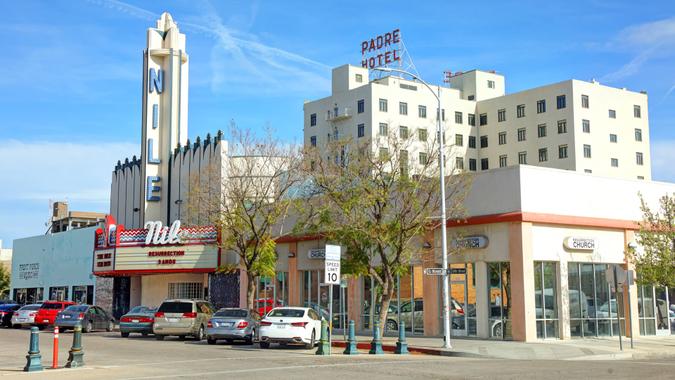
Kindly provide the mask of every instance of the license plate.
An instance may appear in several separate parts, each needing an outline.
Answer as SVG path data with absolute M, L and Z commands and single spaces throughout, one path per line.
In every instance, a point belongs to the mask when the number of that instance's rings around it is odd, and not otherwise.
M 43 323 L 49 323 L 49 320 L 45 319 L 44 321 L 43 319 Z
M 286 327 L 287 326 L 283 324 L 280 324 L 276 325 L 276 328 L 279 329 L 285 329 Z
M 18 318 L 17 321 L 19 322 L 23 322 L 27 321 L 27 318 Z
M 168 320 L 167 318 L 168 322 L 172 323 L 176 323 L 180 320 L 177 318 L 168 318 Z
M 133 318 L 132 323 L 139 323 L 139 320 L 138 319 L 134 319 Z
M 72 317 L 68 315 L 67 315 L 62 316 L 63 319 L 68 319 Z

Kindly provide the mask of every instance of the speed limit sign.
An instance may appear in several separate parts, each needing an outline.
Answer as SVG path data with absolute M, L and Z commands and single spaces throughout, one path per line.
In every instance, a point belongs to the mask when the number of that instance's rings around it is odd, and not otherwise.
M 327 245 L 326 249 L 325 272 L 324 270 L 325 276 L 324 283 L 329 284 L 340 285 L 340 247 L 338 246 Z

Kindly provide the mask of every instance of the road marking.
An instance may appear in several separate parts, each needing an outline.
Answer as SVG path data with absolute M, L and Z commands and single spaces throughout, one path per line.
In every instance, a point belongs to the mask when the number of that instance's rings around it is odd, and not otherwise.
M 420 363 L 420 360 L 402 360 L 398 361 L 388 361 L 374 362 L 370 361 L 354 363 L 344 363 L 322 364 L 307 365 L 285 366 L 255 368 L 221 371 L 216 371 L 197 373 L 192 373 L 169 375 L 163 375 L 142 377 L 125 378 L 128 380 L 154 379 L 165 378 L 195 377 L 212 375 L 245 373 L 269 371 L 286 370 L 317 368 L 342 367 L 351 366 L 374 365 L 404 364 L 411 363 Z M 436 362 L 446 362 L 449 360 L 445 359 L 446 360 L 424 360 L 423 363 Z

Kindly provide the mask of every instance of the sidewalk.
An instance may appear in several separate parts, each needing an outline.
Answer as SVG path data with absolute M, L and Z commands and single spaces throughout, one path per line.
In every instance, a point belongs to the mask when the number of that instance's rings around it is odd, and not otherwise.
M 534 343 L 525 343 L 521 342 L 456 338 L 452 340 L 452 349 L 442 349 L 442 338 L 412 337 L 407 337 L 408 349 L 414 353 L 461 357 L 487 358 L 533 360 L 615 360 L 630 359 L 635 360 L 675 358 L 675 336 L 666 337 L 639 337 L 634 340 L 634 349 L 630 349 L 630 339 L 623 337 L 623 352 L 619 348 L 619 338 L 590 338 L 566 340 L 544 340 Z M 359 351 L 365 353 L 369 350 L 372 337 L 358 334 L 357 338 Z M 391 351 L 395 350 L 397 338 L 393 337 L 384 337 L 382 341 L 384 351 Z M 344 342 L 341 335 L 336 334 L 332 346 L 339 347 L 344 347 Z

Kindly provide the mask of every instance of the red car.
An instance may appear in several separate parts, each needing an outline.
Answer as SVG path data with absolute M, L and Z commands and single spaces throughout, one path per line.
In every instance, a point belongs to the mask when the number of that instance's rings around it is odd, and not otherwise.
M 279 307 L 284 306 L 279 302 L 277 302 L 275 306 L 274 301 L 273 299 L 267 298 L 261 298 L 256 300 L 257 310 L 260 316 L 264 316 L 275 307 L 277 307 Z
M 67 307 L 75 304 L 75 302 L 69 301 L 45 301 L 42 305 L 38 310 L 34 320 L 34 324 L 41 330 L 50 325 L 53 325 L 58 313 Z

